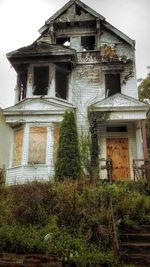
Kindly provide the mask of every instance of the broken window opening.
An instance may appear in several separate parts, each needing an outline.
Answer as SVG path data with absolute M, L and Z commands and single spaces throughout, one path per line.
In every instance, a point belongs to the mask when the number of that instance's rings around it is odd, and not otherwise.
M 34 74 L 33 91 L 33 95 L 47 95 L 48 88 L 49 82 L 49 67 L 47 66 L 41 66 L 43 67 L 39 66 L 41 67 L 34 67 Z
M 116 132 L 127 132 L 127 126 L 107 126 L 106 131 L 109 132 L 113 133 Z
M 64 99 L 67 99 L 68 90 L 69 80 L 68 82 L 69 78 L 69 71 L 65 68 L 64 67 L 59 65 L 59 66 L 56 67 L 56 97 Z
M 84 13 L 86 14 L 87 13 L 85 9 L 84 11 L 79 5 L 75 4 L 75 11 L 76 15 L 80 16 L 83 12 Z
M 120 74 L 116 73 L 118 74 L 105 74 L 105 85 L 106 97 L 108 97 L 117 93 L 121 93 L 121 87 L 120 78 Z
M 56 44 L 61 45 L 63 45 L 67 47 L 70 47 L 70 37 L 60 37 L 56 38 Z
M 19 94 L 18 100 L 20 101 L 24 99 L 25 98 L 26 98 L 27 81 L 27 71 L 19 74 L 18 75 L 18 80 Z
M 95 36 L 82 36 L 81 39 L 81 45 L 83 49 L 83 51 L 92 50 L 96 49 L 95 48 Z

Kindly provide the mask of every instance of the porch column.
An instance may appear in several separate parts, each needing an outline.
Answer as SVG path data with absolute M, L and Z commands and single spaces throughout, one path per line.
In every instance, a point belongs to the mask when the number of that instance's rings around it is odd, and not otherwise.
M 27 85 L 27 92 L 26 97 L 29 98 L 33 96 L 33 87 L 32 89 L 33 83 L 33 70 L 31 66 L 30 66 L 28 70 L 28 74 Z
M 138 123 L 136 131 L 136 137 L 137 151 L 137 159 L 143 159 L 143 155 L 144 157 L 143 152 L 143 145 L 142 134 L 140 125 Z
M 56 67 L 52 62 L 49 66 L 49 86 L 47 94 L 49 97 L 55 97 L 55 75 Z
M 16 86 L 14 90 L 15 92 L 15 102 L 14 100 L 15 103 L 13 104 L 17 104 L 19 101 L 19 93 L 20 95 L 18 84 L 16 84 Z
M 145 120 L 142 120 L 141 123 L 141 128 L 143 143 L 143 151 L 144 159 L 148 159 L 148 156 L 147 143 L 146 131 L 145 124 Z

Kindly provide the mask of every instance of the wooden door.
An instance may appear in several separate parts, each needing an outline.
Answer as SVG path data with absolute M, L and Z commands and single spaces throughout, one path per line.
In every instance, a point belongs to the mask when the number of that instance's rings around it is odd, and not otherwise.
M 126 138 L 108 138 L 106 139 L 107 149 L 107 157 L 108 159 L 112 159 L 112 166 L 113 164 L 112 173 L 112 178 L 117 180 L 130 179 L 130 169 L 129 156 L 128 139 Z

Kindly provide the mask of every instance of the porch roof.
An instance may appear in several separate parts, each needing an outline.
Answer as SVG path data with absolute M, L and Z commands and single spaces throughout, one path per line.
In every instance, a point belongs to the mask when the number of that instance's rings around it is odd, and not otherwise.
M 136 99 L 125 95 L 118 93 L 114 95 L 104 99 L 100 101 L 98 101 L 94 103 L 89 107 L 89 111 L 94 112 L 110 112 L 109 120 L 113 121 L 124 121 L 141 120 L 146 119 L 147 113 L 149 109 L 149 105 L 142 102 Z
M 94 103 L 89 107 L 91 111 L 139 111 L 139 110 L 143 111 L 148 112 L 149 108 L 149 105 L 143 102 L 129 96 L 121 94 L 122 93 L 118 93 L 116 94 L 115 94 L 102 100 L 98 101 Z

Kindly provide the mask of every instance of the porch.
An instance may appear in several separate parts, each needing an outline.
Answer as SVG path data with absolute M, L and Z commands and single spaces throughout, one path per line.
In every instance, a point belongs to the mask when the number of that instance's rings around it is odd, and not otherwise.
M 100 179 L 106 179 L 111 177 L 114 180 L 133 180 L 137 179 L 135 173 L 135 163 L 133 169 L 133 163 L 135 159 L 147 160 L 148 158 L 146 137 L 145 124 L 146 115 L 149 108 L 146 104 L 138 100 L 122 94 L 118 93 L 114 95 L 104 99 L 95 103 L 89 108 L 89 113 L 98 115 L 106 114 L 108 115 L 106 121 L 97 121 L 97 130 L 99 153 L 99 159 Z M 138 165 L 139 169 L 143 163 L 139 161 Z M 112 168 L 111 175 L 108 168 Z M 106 168 L 103 166 L 107 166 Z
M 134 159 L 131 167 L 133 171 L 134 176 L 133 177 L 135 178 L 133 178 L 135 182 L 141 180 L 143 180 L 145 182 L 150 182 L 150 162 L 149 160 L 139 159 Z M 107 177 L 106 178 L 109 182 L 114 181 L 113 176 L 113 164 L 111 159 L 101 159 L 100 162 L 101 170 L 106 170 Z

